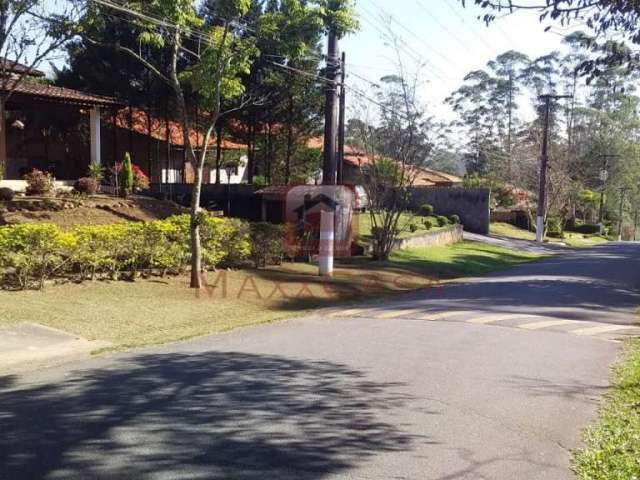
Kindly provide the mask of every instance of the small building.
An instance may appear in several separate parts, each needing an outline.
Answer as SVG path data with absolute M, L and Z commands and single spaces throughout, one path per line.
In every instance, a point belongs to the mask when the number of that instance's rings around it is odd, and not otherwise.
M 116 99 L 51 85 L 46 82 L 44 72 L 32 69 L 24 65 L 0 58 L 0 62 L 5 62 L 5 77 L 0 80 L 0 116 L 3 120 L 0 125 L 0 162 L 4 167 L 4 184 L 20 190 L 22 176 L 34 169 L 49 171 L 58 179 L 75 179 L 86 174 L 89 162 L 102 162 L 101 119 L 103 111 L 122 107 Z
M 130 152 L 133 162 L 139 166 L 150 176 L 152 183 L 193 183 L 195 178 L 193 166 L 186 156 L 182 126 L 178 121 L 160 116 L 155 116 L 143 110 L 134 108 L 126 108 L 118 111 L 112 116 L 105 119 L 110 131 L 107 135 L 109 145 L 103 153 L 111 162 L 120 161 L 126 152 Z M 247 181 L 247 165 L 246 146 L 223 138 L 220 143 L 220 183 L 240 184 Z M 212 137 L 207 148 L 206 162 L 203 180 L 204 184 L 216 184 L 216 165 L 218 158 L 216 137 Z M 191 143 L 194 147 L 202 144 L 204 134 L 190 127 L 189 134 Z M 235 167 L 231 169 L 223 168 L 231 161 Z M 196 147 L 194 152 L 199 156 L 201 150 Z

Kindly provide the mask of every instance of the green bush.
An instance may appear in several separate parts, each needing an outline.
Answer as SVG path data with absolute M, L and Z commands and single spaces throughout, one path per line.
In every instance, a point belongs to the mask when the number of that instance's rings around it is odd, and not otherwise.
M 448 218 L 451 224 L 460 224 L 460 218 L 458 215 L 454 214 L 452 216 L 451 214 Z
M 75 191 L 81 194 L 90 195 L 95 195 L 98 189 L 98 182 L 94 178 L 90 177 L 82 177 L 77 180 L 74 184 L 74 191 Z
M 45 196 L 55 194 L 55 181 L 50 173 L 41 171 L 34 168 L 31 172 L 23 177 L 27 184 L 26 189 L 26 194 L 33 196 Z
M 190 258 L 190 217 L 185 214 L 160 221 L 106 225 L 79 226 L 66 233 L 54 225 L 20 225 L 0 227 L 0 271 L 3 286 L 17 288 L 42 287 L 46 279 L 67 276 L 78 276 L 82 280 L 99 276 L 116 279 L 126 272 L 132 279 L 140 272 L 151 274 L 181 273 L 188 266 Z M 248 257 L 251 252 L 249 240 L 249 227 L 244 221 L 216 218 L 203 214 L 200 219 L 203 260 L 203 268 L 213 268 L 222 263 L 237 263 Z
M 432 222 L 430 218 L 426 218 L 423 220 L 423 224 L 426 230 L 429 230 L 433 228 L 433 226 Z
M 434 207 L 430 204 L 424 204 L 420 206 L 419 211 L 419 215 L 427 217 L 432 215 L 434 211 Z
M 9 202 L 13 200 L 15 193 L 12 189 L 8 188 L 0 188 L 0 201 L 5 201 Z
M 38 224 L 24 224 L 20 225 L 13 225 L 0 228 L 0 271 L 3 281 L 3 285 L 25 289 L 35 285 L 39 288 L 43 287 L 45 280 L 53 276 L 63 269 L 68 262 L 75 245 L 75 239 L 72 234 L 64 233 L 56 225 Z
M 126 152 L 124 158 L 122 166 L 119 173 L 119 186 L 124 195 L 126 195 L 132 192 L 134 185 L 134 176 L 131 158 L 129 152 Z
M 410 223 L 412 224 L 409 224 L 409 231 L 412 233 L 416 232 L 418 230 L 418 226 L 414 223 Z
M 447 217 L 443 216 L 437 216 L 436 218 L 438 225 L 438 226 L 443 227 L 449 224 L 449 220 Z
M 251 257 L 256 268 L 264 267 L 269 264 L 280 264 L 284 254 L 284 228 L 279 225 L 275 225 L 267 222 L 251 223 L 250 239 L 251 237 Z
M 590 235 L 600 233 L 600 226 L 596 224 L 582 224 L 580 225 L 576 225 L 569 230 L 571 231 L 583 234 Z
M 551 216 L 547 218 L 546 232 L 547 236 L 557 238 L 562 238 L 563 234 L 562 222 L 560 218 L 555 216 Z

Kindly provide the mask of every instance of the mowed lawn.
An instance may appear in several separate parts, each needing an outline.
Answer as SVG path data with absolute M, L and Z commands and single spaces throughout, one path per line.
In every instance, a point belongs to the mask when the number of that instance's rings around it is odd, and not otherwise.
M 545 237 L 546 242 L 557 243 L 561 242 L 571 247 L 578 248 L 585 248 L 607 243 L 607 239 L 598 235 L 585 235 L 580 233 L 565 231 L 563 239 Z M 534 241 L 536 237 L 535 233 L 519 228 L 507 223 L 495 222 L 490 224 L 490 234 L 518 239 Z
M 104 340 L 111 343 L 114 350 L 169 342 L 261 323 L 271 322 L 299 315 L 315 308 L 371 299 L 383 299 L 387 295 L 415 289 L 437 287 L 441 280 L 484 273 L 539 259 L 539 256 L 474 242 L 463 242 L 454 246 L 428 248 L 397 252 L 387 262 L 375 262 L 362 258 L 340 262 L 332 279 L 320 279 L 315 265 L 286 263 L 280 267 L 257 270 L 211 272 L 206 275 L 207 287 L 199 293 L 189 288 L 187 276 L 141 279 L 134 282 L 103 281 L 50 285 L 43 291 L 0 292 L 0 328 L 24 322 L 38 323 L 76 334 L 91 340 Z

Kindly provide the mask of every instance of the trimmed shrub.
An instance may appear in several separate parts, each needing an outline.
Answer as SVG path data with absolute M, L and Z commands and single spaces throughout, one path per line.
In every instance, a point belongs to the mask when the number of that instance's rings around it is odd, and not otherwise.
M 431 220 L 428 218 L 426 218 L 423 220 L 423 224 L 426 230 L 431 230 L 433 226 Z
M 67 263 L 75 244 L 75 239 L 72 234 L 62 232 L 57 226 L 45 224 L 19 224 L 0 228 L 0 272 L 3 276 L 3 284 L 24 289 L 33 286 L 43 288 L 45 280 L 59 272 Z
M 75 191 L 81 194 L 90 195 L 96 195 L 98 188 L 98 183 L 95 178 L 89 177 L 82 177 L 77 180 L 74 184 L 74 191 Z
M 583 224 L 581 225 L 576 225 L 570 229 L 571 231 L 587 235 L 591 235 L 600 233 L 600 226 L 596 224 Z
M 45 196 L 55 194 L 55 185 L 53 177 L 50 173 L 35 169 L 31 172 L 23 177 L 27 183 L 26 194 L 32 196 Z
M 264 267 L 270 264 L 281 264 L 284 253 L 284 227 L 266 222 L 251 224 L 250 239 L 251 237 L 251 257 L 256 268 Z
M 562 238 L 563 234 L 562 222 L 560 218 L 555 216 L 551 216 L 547 218 L 546 232 L 547 236 L 555 238 Z
M 412 233 L 416 232 L 418 230 L 418 226 L 414 223 L 410 223 L 412 224 L 409 224 L 409 231 Z
M 448 217 L 449 221 L 453 224 L 460 224 L 460 218 L 458 215 L 454 214 Z
M 447 217 L 443 216 L 437 216 L 436 218 L 438 225 L 438 226 L 442 227 L 447 225 L 449 224 L 449 220 Z
M 190 219 L 188 215 L 181 215 L 160 221 L 106 225 L 77 226 L 69 232 L 63 232 L 58 226 L 43 224 L 0 227 L 0 274 L 3 286 L 17 288 L 42 287 L 47 278 L 73 276 L 82 280 L 99 276 L 116 279 L 126 273 L 133 279 L 140 272 L 151 274 L 181 273 L 190 262 Z M 250 256 L 249 227 L 245 222 L 211 217 L 204 213 L 200 220 L 204 268 L 213 268 L 222 263 L 236 263 Z
M 15 192 L 12 189 L 8 188 L 0 188 L 0 201 L 5 201 L 9 202 L 12 201 L 15 196 Z
M 119 170 L 119 187 L 123 195 L 131 193 L 134 187 L 134 176 L 131 159 L 130 153 L 126 152 L 122 163 Z
M 420 206 L 419 211 L 419 215 L 427 217 L 433 215 L 434 209 L 434 207 L 430 204 L 424 204 Z

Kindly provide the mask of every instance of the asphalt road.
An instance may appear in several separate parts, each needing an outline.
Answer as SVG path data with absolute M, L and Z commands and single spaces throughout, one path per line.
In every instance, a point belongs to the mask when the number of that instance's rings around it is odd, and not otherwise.
M 577 252 L 477 280 L 455 284 L 372 305 L 323 311 L 314 316 L 137 352 L 93 359 L 75 367 L 66 366 L 0 379 L 0 478 L 5 479 L 414 479 L 571 479 L 570 450 L 580 445 L 580 430 L 592 420 L 600 397 L 606 389 L 610 365 L 621 350 L 617 338 L 637 332 L 634 311 L 640 303 L 640 244 L 613 245 Z

